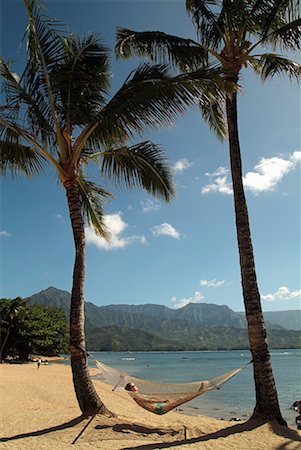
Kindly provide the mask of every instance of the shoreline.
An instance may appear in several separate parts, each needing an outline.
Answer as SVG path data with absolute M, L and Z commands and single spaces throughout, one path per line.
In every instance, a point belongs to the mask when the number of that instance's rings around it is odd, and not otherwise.
M 110 418 L 97 415 L 75 444 L 79 450 L 99 449 L 106 450 L 121 450 L 170 448 L 188 450 L 204 449 L 209 450 L 259 450 L 274 450 L 278 448 L 288 448 L 294 450 L 300 448 L 301 432 L 295 429 L 283 427 L 274 422 L 263 423 L 252 421 L 232 422 L 199 415 L 185 415 L 186 408 L 181 412 L 170 412 L 162 416 L 155 415 L 137 406 L 131 397 L 126 392 L 112 392 L 111 387 L 97 380 L 93 380 L 95 388 L 104 404 L 118 417 Z M 2 402 L 1 415 L 1 449 L 51 450 L 55 448 L 63 450 L 74 449 L 72 443 L 88 423 L 90 418 L 82 418 L 76 399 L 72 382 L 71 366 L 59 363 L 42 365 L 38 370 L 35 363 L 29 364 L 0 364 L 0 389 Z M 92 377 L 97 373 L 97 369 L 90 369 Z

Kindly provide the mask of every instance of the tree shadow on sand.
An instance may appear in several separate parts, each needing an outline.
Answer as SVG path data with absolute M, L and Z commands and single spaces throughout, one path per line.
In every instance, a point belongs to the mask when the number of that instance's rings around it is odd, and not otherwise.
M 78 424 L 84 420 L 88 418 L 87 417 L 86 415 L 82 415 L 62 424 L 58 425 L 48 428 L 31 432 L 19 434 L 17 435 L 5 437 L 0 438 L 0 442 L 4 442 L 30 437 L 40 436 L 49 433 L 62 430 L 68 428 L 70 428 Z
M 295 430 L 281 426 L 274 421 L 270 422 L 273 432 L 278 435 L 291 440 L 292 441 L 297 441 L 301 442 L 301 438 L 299 433 Z M 286 450 L 288 445 L 289 444 L 285 443 L 280 445 L 274 450 Z M 300 447 L 301 449 L 301 445 L 300 443 Z
M 243 423 L 234 425 L 218 431 L 198 437 L 190 438 L 169 442 L 158 442 L 151 444 L 142 445 L 135 447 L 135 450 L 150 450 L 167 448 L 171 447 L 180 446 L 184 444 L 194 444 L 200 442 L 208 441 L 225 437 L 235 434 L 253 430 L 261 426 L 267 422 L 254 419 Z M 280 426 L 274 421 L 270 422 L 272 430 L 275 434 L 280 435 L 293 441 L 300 441 L 301 443 L 301 438 L 299 434 L 293 430 Z M 285 444 L 278 447 L 277 450 L 283 450 L 287 449 Z M 124 447 L 123 450 L 133 450 L 133 447 Z
M 169 428 L 164 428 L 150 427 L 143 425 L 125 422 L 119 422 L 110 426 L 113 431 L 121 433 L 128 433 L 133 432 L 144 435 L 144 436 L 153 434 L 174 436 L 180 433 L 184 433 L 182 429 L 177 429 L 177 430 Z M 108 428 L 108 425 L 96 425 L 94 429 L 99 429 Z

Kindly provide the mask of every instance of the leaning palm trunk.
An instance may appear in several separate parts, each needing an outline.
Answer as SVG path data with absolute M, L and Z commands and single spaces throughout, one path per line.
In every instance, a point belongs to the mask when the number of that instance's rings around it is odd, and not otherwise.
M 71 297 L 70 326 L 70 342 L 71 364 L 74 386 L 76 395 L 81 411 L 86 414 L 93 413 L 97 411 L 108 412 L 98 396 L 90 377 L 87 363 L 85 343 L 84 324 L 84 289 L 85 267 L 85 243 L 84 224 L 77 185 L 71 181 L 67 181 L 64 185 L 65 186 L 69 209 L 75 245 L 75 259 L 73 277 L 73 283 Z
M 240 148 L 238 131 L 237 108 L 237 97 L 236 93 L 232 93 L 227 97 L 226 104 L 231 170 L 234 198 L 237 236 L 239 252 L 243 295 L 247 321 L 250 350 L 252 354 L 256 396 L 256 405 L 252 417 L 260 417 L 266 419 L 275 419 L 280 423 L 286 425 L 280 411 L 267 341 L 266 329 L 262 312 L 260 297 L 257 281 L 248 214 L 242 178 L 242 169 Z

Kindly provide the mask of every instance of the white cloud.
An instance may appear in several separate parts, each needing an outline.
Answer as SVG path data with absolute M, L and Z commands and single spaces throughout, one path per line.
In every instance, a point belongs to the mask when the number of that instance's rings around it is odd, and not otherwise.
M 300 300 L 301 298 L 301 290 L 299 290 L 291 291 L 288 287 L 284 286 L 282 286 L 274 293 L 273 294 L 261 295 L 262 299 L 267 301 L 288 300 L 292 299 L 296 299 Z
M 8 232 L 4 230 L 0 231 L 0 236 L 8 237 L 11 236 L 11 233 Z
M 259 163 L 254 167 L 254 171 L 248 173 L 244 176 L 243 180 L 245 188 L 256 194 L 261 192 L 274 190 L 286 174 L 294 169 L 301 159 L 301 151 L 296 151 L 287 159 L 285 159 L 280 157 L 262 158 Z
M 97 235 L 92 227 L 86 227 L 85 231 L 87 243 L 94 245 L 102 249 L 107 250 L 123 249 L 133 243 L 137 242 L 142 244 L 146 244 L 147 242 L 145 237 L 136 235 L 132 236 L 124 236 L 123 233 L 129 225 L 123 221 L 120 212 L 115 214 L 109 214 L 104 216 L 104 222 L 110 234 L 110 240 L 108 241 L 102 237 Z
M 177 302 L 177 298 L 175 297 L 172 298 L 171 301 L 173 303 L 173 307 L 176 309 L 182 308 L 188 304 L 193 303 L 200 303 L 205 297 L 201 292 L 197 291 L 196 291 L 193 296 L 187 298 L 183 298 L 178 301 Z
M 180 239 L 181 235 L 173 226 L 167 223 L 163 223 L 163 224 L 156 226 L 152 228 L 152 233 L 156 236 L 160 236 L 164 235 L 169 236 L 176 239 Z
M 161 205 L 159 202 L 148 199 L 147 200 L 141 201 L 140 204 L 142 207 L 143 212 L 147 213 L 152 212 L 158 211 L 161 207 Z
M 217 177 L 221 176 L 226 175 L 229 173 L 229 169 L 228 169 L 224 167 L 218 167 L 218 168 L 215 172 L 211 173 L 207 172 L 204 174 L 209 177 Z
M 218 281 L 215 279 L 211 280 L 201 280 L 200 283 L 201 286 L 211 288 L 216 288 L 221 286 L 225 284 L 225 282 L 224 280 Z
M 279 156 L 268 158 L 262 158 L 254 168 L 253 171 L 247 172 L 243 179 L 245 189 L 250 191 L 255 195 L 263 192 L 275 190 L 285 175 L 296 168 L 297 164 L 301 162 L 301 151 L 295 151 L 286 159 Z M 219 167 L 215 172 L 204 174 L 212 180 L 201 189 L 202 194 L 206 194 L 210 192 L 217 192 L 231 195 L 233 192 L 229 177 L 229 170 L 223 167 Z
M 184 158 L 182 159 L 181 159 L 176 162 L 175 163 L 172 168 L 175 174 L 176 173 L 181 173 L 185 170 L 186 170 L 194 164 L 190 162 L 185 158 Z
M 212 174 L 206 173 L 206 177 L 207 176 L 211 178 L 215 178 L 211 182 L 204 186 L 201 190 L 202 194 L 206 194 L 210 192 L 218 192 L 223 193 L 228 195 L 232 195 L 233 191 L 230 183 L 228 180 L 228 174 L 229 170 L 225 168 L 219 168 L 216 172 Z M 223 174 L 223 176 L 219 175 Z

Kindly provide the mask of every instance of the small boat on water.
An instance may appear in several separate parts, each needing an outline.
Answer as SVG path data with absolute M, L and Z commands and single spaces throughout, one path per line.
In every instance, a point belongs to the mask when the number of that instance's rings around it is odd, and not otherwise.
M 135 357 L 123 357 L 122 360 L 135 360 Z

